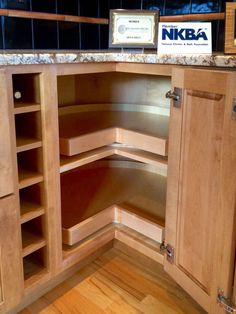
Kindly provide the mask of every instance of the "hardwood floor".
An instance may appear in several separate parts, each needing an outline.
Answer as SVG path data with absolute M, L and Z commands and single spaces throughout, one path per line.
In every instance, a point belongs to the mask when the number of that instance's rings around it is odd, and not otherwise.
M 118 247 L 110 250 L 67 280 L 42 297 L 19 313 L 22 314 L 68 314 L 80 313 L 85 314 L 116 313 L 118 314 L 133 313 L 162 314 L 186 313 L 190 314 L 205 313 L 163 270 L 162 266 L 147 259 L 143 258 L 141 264 L 137 254 L 132 257 L 123 252 Z

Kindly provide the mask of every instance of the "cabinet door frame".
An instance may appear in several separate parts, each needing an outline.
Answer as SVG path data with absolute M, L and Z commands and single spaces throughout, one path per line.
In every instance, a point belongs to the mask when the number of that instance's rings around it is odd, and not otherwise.
M 217 303 L 217 289 L 221 288 L 228 293 L 230 288 L 230 281 L 232 277 L 232 265 L 233 261 L 232 250 L 235 244 L 233 235 L 235 228 L 234 218 L 235 210 L 235 200 L 236 176 L 231 169 L 235 169 L 236 161 L 236 122 L 231 119 L 232 103 L 233 93 L 235 81 L 235 74 L 225 71 L 221 71 L 174 68 L 173 71 L 172 88 L 178 87 L 183 89 L 183 95 L 185 95 L 187 89 L 192 90 L 196 90 L 204 96 L 204 92 L 214 98 L 214 94 L 223 95 L 225 104 L 223 121 L 220 157 L 220 174 L 218 179 L 220 186 L 219 205 L 216 210 L 214 230 L 218 230 L 214 238 L 214 244 L 212 250 L 212 278 L 209 291 L 207 291 L 196 282 L 191 275 L 187 275 L 180 266 L 176 260 L 171 264 L 167 261 L 166 256 L 164 262 L 164 268 L 208 313 L 223 313 Z M 167 194 L 166 227 L 166 242 L 174 247 L 177 257 L 180 249 L 179 244 L 180 216 L 181 212 L 180 203 L 181 184 L 182 184 L 181 170 L 184 166 L 184 156 L 182 156 L 184 123 L 186 123 L 186 105 L 184 97 L 180 108 L 175 107 L 171 104 L 170 130 L 169 137 L 168 183 Z M 224 213 L 221 211 L 224 207 Z

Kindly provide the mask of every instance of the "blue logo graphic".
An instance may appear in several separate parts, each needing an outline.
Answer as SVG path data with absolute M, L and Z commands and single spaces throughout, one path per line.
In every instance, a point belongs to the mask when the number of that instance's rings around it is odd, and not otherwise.
M 182 28 L 180 29 L 176 28 L 172 28 L 168 29 L 164 28 L 162 30 L 162 40 L 166 40 L 167 38 L 170 40 L 200 40 L 198 39 L 208 40 L 207 36 L 205 32 L 202 28 L 200 28 L 196 31 L 195 29 L 189 28 Z

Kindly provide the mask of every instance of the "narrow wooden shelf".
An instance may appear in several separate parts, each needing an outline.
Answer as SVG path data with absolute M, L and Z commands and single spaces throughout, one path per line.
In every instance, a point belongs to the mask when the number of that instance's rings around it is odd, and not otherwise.
M 17 153 L 33 149 L 37 148 L 42 147 L 42 141 L 38 140 L 34 138 L 31 138 L 23 136 L 17 136 L 16 140 L 17 148 Z
M 94 150 L 70 157 L 61 155 L 60 162 L 60 173 L 62 173 L 74 169 L 78 167 L 100 159 L 114 155 L 117 155 L 133 159 L 142 162 L 159 167 L 162 171 L 163 174 L 167 172 L 167 159 L 168 158 L 144 151 L 132 148 L 115 146 L 111 145 L 112 146 L 107 146 L 100 148 Z
M 38 250 L 42 248 L 46 245 L 46 240 L 44 239 L 40 236 L 36 235 L 31 232 L 28 231 L 23 228 L 22 229 L 22 256 L 25 257 Z
M 42 175 L 39 173 L 32 171 L 23 169 L 19 169 L 19 189 L 21 189 L 43 181 L 43 175 Z
M 45 211 L 44 207 L 38 204 L 31 202 L 23 200 L 22 202 L 21 200 L 21 215 L 20 219 L 21 223 L 22 224 L 35 218 L 42 216 L 45 212 Z
M 27 113 L 40 111 L 41 107 L 40 104 L 32 103 L 15 103 L 14 106 L 14 114 L 16 114 Z
M 129 145 L 139 149 L 165 156 L 167 155 L 168 129 L 169 118 L 167 116 L 144 112 L 114 111 L 91 111 L 89 112 L 77 112 L 69 114 L 64 114 L 59 116 L 60 150 L 61 154 L 70 156 L 88 151 L 97 148 L 115 143 L 115 142 Z

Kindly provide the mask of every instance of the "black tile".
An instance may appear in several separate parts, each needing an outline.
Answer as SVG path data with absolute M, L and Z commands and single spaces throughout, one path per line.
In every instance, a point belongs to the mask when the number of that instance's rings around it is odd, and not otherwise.
M 29 19 L 20 18 L 8 17 L 4 17 L 4 35 L 5 49 L 32 49 L 32 29 L 31 20 Z
M 99 25 L 93 24 L 81 23 L 81 49 L 87 50 L 88 49 L 99 49 Z
M 139 9 L 139 11 L 142 7 L 142 0 L 122 0 L 122 8 L 125 9 Z
M 109 9 L 121 9 L 122 7 L 122 5 L 121 0 L 109 0 Z
M 88 1 L 80 0 L 80 14 L 81 16 L 90 17 L 98 17 L 99 12 L 98 5 L 98 0 L 92 0 Z
M 109 18 L 109 1 L 107 0 L 99 0 L 99 17 L 104 18 Z
M 42 20 L 35 20 L 33 21 L 34 39 L 34 48 L 37 49 L 57 49 L 58 44 L 57 33 L 57 23 L 56 21 Z
M 162 0 L 143 0 L 143 9 L 146 10 L 158 10 L 160 11 L 160 15 L 163 15 L 164 7 L 164 1 Z
M 4 19 L 4 17 L 0 17 L 0 49 L 1 49 L 5 48 L 3 46 L 3 32 L 2 27 Z
M 57 0 L 57 11 L 59 14 L 70 15 L 78 15 L 78 0 Z
M 218 12 L 219 10 L 219 1 L 217 0 L 192 0 L 191 12 L 194 13 L 201 13 L 214 12 Z
M 32 11 L 43 12 L 52 13 L 56 13 L 56 0 L 38 0 L 31 0 L 32 7 Z
M 166 0 L 165 7 L 165 15 L 174 15 L 185 14 L 189 14 L 190 12 L 190 0 L 186 0 L 176 1 L 175 2 L 172 0 Z
M 79 26 L 77 23 L 65 22 L 59 22 L 59 49 L 77 49 L 81 48 L 79 46 L 80 39 L 79 41 Z
M 30 0 L 2 0 L 1 3 L 1 8 L 15 9 L 20 10 L 30 10 Z
M 108 49 L 109 33 L 109 26 L 107 25 L 100 25 L 100 49 Z
M 224 47 L 225 31 L 225 21 L 223 20 L 219 20 L 218 22 L 219 24 L 217 37 L 216 50 L 214 51 L 222 52 L 224 51 Z

